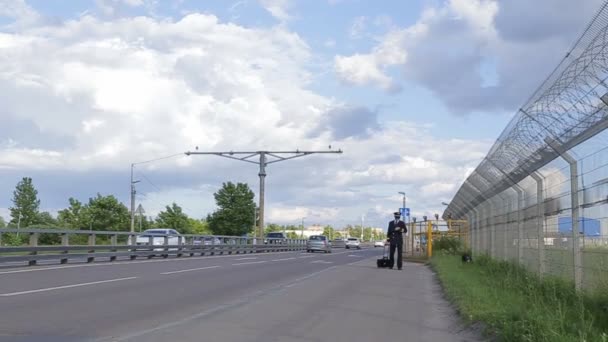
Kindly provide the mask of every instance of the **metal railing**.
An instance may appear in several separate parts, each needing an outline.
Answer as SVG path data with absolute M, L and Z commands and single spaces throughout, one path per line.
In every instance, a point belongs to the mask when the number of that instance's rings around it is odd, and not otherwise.
M 66 230 L 50 229 L 19 229 L 5 228 L 0 230 L 0 266 L 9 262 L 23 262 L 33 266 L 44 260 L 55 260 L 62 264 L 66 264 L 71 259 L 83 259 L 88 263 L 104 258 L 114 261 L 123 258 L 133 260 L 139 257 L 144 258 L 176 256 L 174 257 L 232 254 L 265 253 L 274 252 L 297 251 L 306 249 L 306 240 L 296 239 L 281 239 L 226 236 L 186 234 L 180 235 L 174 235 L 109 231 Z M 26 235 L 28 243 L 22 245 L 14 246 L 6 246 L 1 242 L 9 237 L 13 238 Z

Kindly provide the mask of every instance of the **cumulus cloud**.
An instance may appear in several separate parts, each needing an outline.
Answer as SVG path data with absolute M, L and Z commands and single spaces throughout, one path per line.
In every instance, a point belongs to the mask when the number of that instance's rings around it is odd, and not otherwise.
M 359 52 L 349 56 L 335 56 L 334 71 L 343 82 L 354 85 L 372 85 L 391 92 L 401 81 L 392 75 L 398 74 L 399 78 L 422 85 L 429 89 L 455 113 L 511 110 L 521 104 L 563 56 L 576 36 L 599 7 L 601 0 L 595 0 L 579 4 L 560 0 L 558 5 L 553 1 L 546 0 L 535 2 L 535 10 L 530 10 L 528 1 L 466 0 L 447 0 L 438 5 L 428 7 L 420 16 L 416 23 L 408 27 L 391 27 L 370 52 Z
M 0 18 L 4 17 L 9 18 L 14 20 L 13 26 L 20 27 L 30 25 L 38 21 L 40 16 L 36 11 L 23 0 L 0 0 Z
M 447 184 L 461 180 L 466 166 L 471 167 L 486 150 L 489 142 L 437 138 L 425 129 L 402 122 L 380 123 L 374 110 L 339 102 L 310 90 L 311 75 L 307 68 L 314 53 L 301 37 L 280 25 L 272 28 L 250 28 L 223 22 L 213 15 L 194 13 L 175 20 L 141 17 L 106 20 L 87 15 L 58 24 L 24 27 L 11 33 L 0 33 L 0 171 L 12 175 L 11 183 L 2 183 L 2 193 L 10 193 L 20 175 L 35 175 L 42 183 L 40 192 L 45 194 L 43 205 L 59 209 L 82 188 L 88 189 L 83 199 L 96 194 L 93 187 L 114 192 L 125 202 L 129 191 L 122 191 L 131 163 L 183 152 L 198 146 L 201 151 L 252 149 L 303 149 L 326 150 L 330 144 L 345 151 L 343 155 L 309 157 L 273 165 L 268 170 L 268 201 L 270 220 L 290 220 L 296 216 L 325 217 L 329 220 L 360 216 L 362 211 L 371 217 L 391 208 L 390 202 L 396 186 L 408 186 L 414 191 L 428 184 Z M 231 180 L 257 184 L 257 167 L 230 161 L 185 156 L 139 167 L 155 184 L 139 183 L 139 198 L 150 215 L 172 201 L 180 202 L 194 217 L 201 217 L 214 209 L 212 194 L 223 181 Z M 392 50 L 392 42 L 379 46 L 374 59 L 394 66 L 407 58 L 407 54 Z M 0 207 L 10 206 L 4 199 Z M 48 191 L 50 181 L 55 187 Z

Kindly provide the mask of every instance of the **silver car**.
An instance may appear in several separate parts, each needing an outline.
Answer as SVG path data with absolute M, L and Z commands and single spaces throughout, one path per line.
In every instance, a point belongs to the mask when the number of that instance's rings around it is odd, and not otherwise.
M 314 236 L 310 236 L 307 242 L 307 252 L 322 251 L 326 253 L 331 253 L 331 244 L 326 236 L 320 235 L 312 235 Z

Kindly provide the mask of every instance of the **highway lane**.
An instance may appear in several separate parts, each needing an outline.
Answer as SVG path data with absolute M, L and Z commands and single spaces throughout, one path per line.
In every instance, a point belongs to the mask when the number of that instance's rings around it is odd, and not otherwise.
M 178 322 L 206 311 L 223 306 L 236 300 L 256 296 L 279 286 L 336 266 L 346 265 L 360 259 L 379 254 L 376 249 L 353 251 L 337 249 L 331 254 L 310 254 L 298 252 L 235 255 L 177 259 L 151 260 L 106 264 L 71 265 L 0 270 L 0 341 L 78 341 L 93 340 L 110 336 L 126 336 L 171 322 Z

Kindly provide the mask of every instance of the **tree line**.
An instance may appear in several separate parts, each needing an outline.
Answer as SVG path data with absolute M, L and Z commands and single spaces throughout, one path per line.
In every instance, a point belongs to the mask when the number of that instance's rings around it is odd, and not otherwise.
M 16 185 L 12 199 L 13 205 L 9 208 L 10 216 L 9 223 L 0 216 L 0 228 L 48 228 L 102 231 L 130 231 L 131 220 L 130 210 L 113 195 L 103 195 L 99 193 L 84 202 L 69 197 L 66 209 L 59 210 L 56 217 L 47 211 L 40 211 L 40 199 L 31 177 L 25 177 Z M 252 233 L 256 224 L 256 206 L 254 200 L 255 195 L 247 184 L 227 182 L 214 194 L 217 210 L 201 219 L 189 217 L 176 202 L 169 204 L 154 218 L 136 215 L 135 224 L 136 231 L 154 228 L 172 228 L 183 234 L 203 234 L 241 236 Z M 270 223 L 265 228 L 265 232 L 286 231 L 289 238 L 301 238 L 297 232 L 302 228 L 295 225 L 281 225 Z M 383 239 L 383 234 L 378 234 L 369 227 L 364 227 L 363 232 L 363 240 L 376 240 Z M 347 237 L 329 225 L 324 227 L 323 234 L 333 239 Z M 343 231 L 349 236 L 361 237 L 361 226 L 347 225 Z
M 31 177 L 24 177 L 16 186 L 13 192 L 12 205 L 9 209 L 10 220 L 7 222 L 0 216 L 0 228 L 52 228 L 107 231 L 130 231 L 131 219 L 129 209 L 113 195 L 103 195 L 99 193 L 84 203 L 74 198 L 69 198 L 66 209 L 59 210 L 56 217 L 46 211 L 40 211 L 40 199 Z M 200 219 L 189 217 L 177 203 L 172 203 L 166 206 L 154 219 L 136 215 L 135 226 L 135 231 L 153 228 L 172 228 L 183 234 L 243 235 L 252 232 L 254 225 L 254 213 L 255 209 L 254 194 L 247 184 L 227 182 L 214 195 L 218 209 L 204 218 Z

